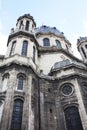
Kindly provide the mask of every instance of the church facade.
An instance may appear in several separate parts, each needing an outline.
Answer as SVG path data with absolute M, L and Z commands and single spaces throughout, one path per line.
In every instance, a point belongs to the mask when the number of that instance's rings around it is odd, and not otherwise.
M 51 27 L 44 25 L 40 27 L 36 27 L 35 19 L 29 14 L 25 14 L 19 17 L 16 24 L 16 29 L 12 28 L 10 33 L 8 37 L 7 46 L 7 51 L 6 55 L 0 55 L 0 130 L 87 130 L 87 37 L 80 37 L 77 41 L 77 47 L 82 57 L 82 60 L 79 59 L 72 54 L 71 48 L 71 44 L 65 37 L 63 32 L 61 32 L 55 27 Z

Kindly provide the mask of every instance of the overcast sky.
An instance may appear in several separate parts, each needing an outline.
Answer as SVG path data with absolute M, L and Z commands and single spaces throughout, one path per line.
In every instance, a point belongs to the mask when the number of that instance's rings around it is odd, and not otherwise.
M 78 58 L 79 56 L 78 52 L 77 54 L 76 46 L 77 38 L 78 40 L 79 36 L 87 36 L 87 0 L 0 0 L 0 54 L 5 54 L 6 52 L 6 50 L 7 38 L 10 32 L 10 30 L 13 26 L 15 28 L 17 18 L 22 15 L 26 13 L 30 13 L 34 18 L 36 22 L 37 26 L 45 25 L 54 27 L 54 26 L 62 32 L 64 32 L 65 35 L 70 42 L 71 42 L 73 51 L 74 51 L 74 56 L 75 54 Z

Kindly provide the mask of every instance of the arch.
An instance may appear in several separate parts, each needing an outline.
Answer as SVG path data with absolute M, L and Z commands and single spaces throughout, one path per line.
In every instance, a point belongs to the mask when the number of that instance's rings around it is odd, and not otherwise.
M 33 60 L 35 63 L 35 55 L 36 49 L 35 51 L 35 46 L 33 46 Z
M 43 41 L 43 46 L 50 46 L 50 42 L 48 38 L 44 38 Z
M 25 31 L 26 29 L 28 32 L 29 28 L 29 21 L 26 21 Z
M 87 82 L 82 82 L 81 84 L 83 92 L 85 92 L 86 95 L 87 93 Z
M 56 40 L 56 44 L 57 48 L 60 48 L 58 49 L 62 48 L 61 45 L 60 41 L 58 40 Z
M 23 76 L 24 80 L 26 79 L 26 75 L 23 73 L 18 73 L 17 76 L 18 79 L 20 76 Z
M 84 50 L 82 46 L 81 49 L 81 50 L 85 58 L 86 58 L 86 55 Z
M 2 115 L 3 113 L 4 101 L 2 98 L 0 101 L 0 123 L 1 121 Z
M 23 85 L 24 81 L 26 78 L 25 74 L 21 73 L 20 72 L 17 76 L 18 82 L 17 86 L 17 90 L 23 90 Z
M 78 107 L 74 106 L 69 106 L 71 107 L 67 107 L 64 111 L 65 116 L 66 126 L 67 130 L 83 130 L 80 117 L 78 109 Z
M 16 41 L 13 41 L 12 44 L 10 52 L 10 56 L 14 54 L 16 45 Z
M 86 50 L 87 48 L 87 43 L 85 46 Z
M 21 55 L 23 56 L 27 56 L 27 53 L 28 41 L 24 40 L 23 42 Z
M 23 21 L 20 21 L 20 24 L 19 29 L 22 29 L 23 25 Z
M 4 73 L 2 77 L 2 80 L 4 80 L 4 78 L 9 78 L 10 74 L 8 73 Z
M 11 126 L 10 130 L 21 130 L 22 125 L 22 121 L 23 109 L 23 101 L 19 99 L 15 99 L 17 100 L 14 100 L 13 110 L 12 115 Z

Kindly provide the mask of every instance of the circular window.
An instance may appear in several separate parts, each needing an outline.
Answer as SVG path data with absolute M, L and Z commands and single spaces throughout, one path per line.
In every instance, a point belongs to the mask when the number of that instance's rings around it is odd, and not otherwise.
M 84 84 L 83 87 L 83 91 L 87 93 L 87 84 Z
M 65 95 L 70 95 L 72 92 L 72 86 L 71 86 L 67 84 L 68 85 L 63 86 L 62 89 L 62 93 Z

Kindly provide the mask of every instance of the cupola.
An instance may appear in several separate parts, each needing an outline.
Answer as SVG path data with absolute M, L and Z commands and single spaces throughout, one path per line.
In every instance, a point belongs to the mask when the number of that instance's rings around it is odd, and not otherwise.
M 24 14 L 24 15 L 19 17 L 17 21 L 16 28 L 20 30 L 23 30 L 32 32 L 32 31 L 36 26 L 36 24 L 33 18 L 30 14 Z
M 80 53 L 84 62 L 87 63 L 87 37 L 80 37 L 77 41 L 77 46 L 78 50 Z

